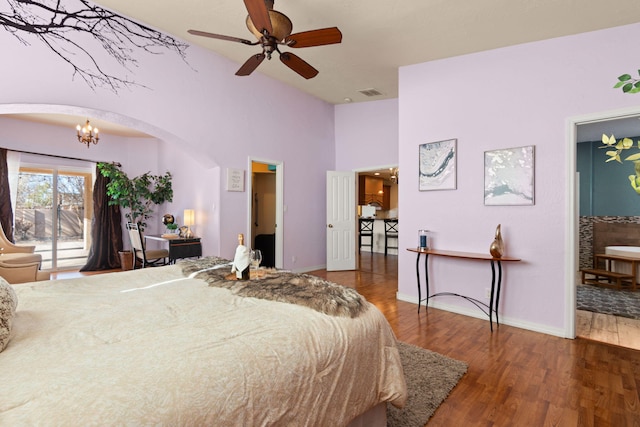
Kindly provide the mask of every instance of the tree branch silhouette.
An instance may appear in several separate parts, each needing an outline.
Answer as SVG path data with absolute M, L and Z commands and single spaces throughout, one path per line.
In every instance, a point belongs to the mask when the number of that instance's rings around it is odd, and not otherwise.
M 131 67 L 138 66 L 134 51 L 141 50 L 150 54 L 160 54 L 167 50 L 175 52 L 186 62 L 186 54 L 187 44 L 179 41 L 170 36 L 97 6 L 85 0 L 77 0 L 77 10 L 69 10 L 69 5 L 63 5 L 61 0 L 42 1 L 22 0 L 7 0 L 8 9 L 0 11 L 0 27 L 4 28 L 25 45 L 30 45 L 29 39 L 33 36 L 50 48 L 57 56 L 72 67 L 74 76 L 79 75 L 94 91 L 97 86 L 106 87 L 116 92 L 122 87 L 141 86 L 129 77 L 114 75 L 92 55 L 92 44 L 96 43 L 126 71 L 131 72 Z

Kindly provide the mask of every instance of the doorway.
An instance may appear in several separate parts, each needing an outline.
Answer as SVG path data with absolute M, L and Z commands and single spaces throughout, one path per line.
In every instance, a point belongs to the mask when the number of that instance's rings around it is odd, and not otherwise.
M 385 224 L 384 219 L 399 219 L 398 201 L 399 187 L 399 169 L 397 165 L 387 165 L 357 170 L 356 184 L 357 198 L 356 216 L 365 218 L 370 217 L 374 218 L 373 237 L 363 237 L 363 244 L 372 244 L 372 246 L 364 246 L 359 249 L 359 233 L 356 233 L 357 269 L 361 272 L 369 272 L 380 269 L 391 272 L 397 271 L 398 257 L 398 248 L 389 248 L 385 257 Z M 398 246 L 399 239 L 389 240 L 389 246 Z M 398 222 L 397 227 L 398 231 L 402 225 Z M 369 184 L 373 189 L 367 188 Z
M 284 210 L 283 199 L 283 162 L 249 158 L 250 174 L 249 180 L 248 203 L 249 209 L 247 233 L 249 237 L 247 244 L 253 249 L 259 249 L 262 253 L 262 259 L 261 266 L 283 268 L 283 214 Z
M 571 186 L 573 196 L 574 214 L 568 216 L 570 221 L 569 231 L 574 233 L 573 243 L 574 264 L 573 275 L 568 284 L 569 289 L 573 283 L 574 292 L 572 306 L 566 310 L 575 318 L 575 336 L 632 348 L 640 349 L 640 332 L 640 319 L 629 318 L 625 315 L 617 315 L 615 310 L 600 310 L 597 304 L 592 307 L 585 303 L 586 294 L 589 290 L 589 301 L 593 301 L 595 295 L 599 298 L 607 298 L 602 306 L 616 307 L 611 302 L 621 296 L 620 292 L 632 292 L 627 290 L 605 289 L 599 286 L 582 285 L 579 269 L 592 267 L 594 252 L 604 253 L 601 242 L 609 241 L 608 245 L 616 242 L 615 238 L 604 234 L 602 230 L 614 229 L 617 224 L 637 224 L 637 219 L 640 215 L 640 201 L 633 198 L 633 191 L 627 178 L 633 171 L 633 164 L 623 161 L 628 155 L 635 154 L 636 150 L 632 149 L 622 155 L 622 164 L 605 164 L 606 155 L 602 147 L 602 134 L 615 135 L 617 140 L 626 137 L 633 138 L 635 148 L 640 132 L 639 111 L 628 110 L 622 112 L 597 115 L 575 119 L 570 123 L 575 126 L 572 147 L 575 151 L 571 156 L 575 162 L 571 170 L 576 172 L 575 181 Z M 610 199 L 603 202 L 603 198 L 619 195 L 625 202 L 634 201 L 627 206 Z M 608 180 L 612 183 L 605 186 L 610 190 L 603 192 L 602 188 Z M 610 192 L 612 184 L 620 191 Z
M 357 171 L 356 180 L 357 202 L 357 218 L 374 218 L 374 236 L 361 251 L 365 251 L 385 254 L 385 230 L 384 219 L 399 219 L 398 203 L 399 185 L 399 167 L 392 165 L 360 170 Z M 388 255 L 393 255 L 397 258 L 398 248 L 389 248 L 387 251 Z M 393 245 L 397 246 L 394 238 Z M 359 242 L 355 242 L 357 248 Z M 372 247 L 368 246 L 370 242 Z M 398 230 L 400 225 L 398 222 Z

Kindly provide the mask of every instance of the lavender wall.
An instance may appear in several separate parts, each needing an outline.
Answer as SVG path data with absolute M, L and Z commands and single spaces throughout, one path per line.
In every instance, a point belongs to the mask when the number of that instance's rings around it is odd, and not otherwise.
M 336 153 L 336 168 L 343 171 L 352 170 L 361 170 L 365 168 L 374 168 L 378 166 L 398 166 L 398 99 L 384 100 L 353 104 L 335 105 Z
M 640 24 L 511 47 L 400 68 L 399 161 L 403 179 L 399 194 L 399 203 L 404 226 L 400 238 L 400 247 L 415 247 L 417 229 L 433 230 L 432 241 L 434 248 L 487 253 L 497 224 L 501 224 L 508 255 L 522 258 L 523 262 L 507 265 L 500 309 L 504 320 L 515 325 L 559 335 L 566 334 L 567 280 L 574 266 L 566 265 L 567 253 L 574 246 L 566 240 L 571 236 L 567 179 L 573 171 L 567 170 L 575 151 L 568 130 L 569 118 L 638 105 L 640 99 L 612 89 L 618 75 L 638 69 L 637 57 L 629 53 L 640 35 Z M 483 206 L 483 151 L 527 145 L 535 145 L 535 206 Z M 421 192 L 407 181 L 418 174 L 418 144 L 452 138 L 458 139 L 457 190 Z M 432 259 L 430 264 L 432 291 L 454 291 L 483 300 L 492 275 L 487 263 L 443 259 Z M 415 255 L 399 251 L 399 298 L 416 302 Z M 443 297 L 434 301 L 449 309 L 471 313 L 479 312 L 461 299 Z
M 5 58 L 11 58 L 11 64 L 4 67 L 0 81 L 0 113 L 23 112 L 66 112 L 105 119 L 149 133 L 157 140 L 151 145 L 129 142 L 116 146 L 105 133 L 99 145 L 89 150 L 73 141 L 73 131 L 69 131 L 68 147 L 62 143 L 51 146 L 41 138 L 26 143 L 32 151 L 56 152 L 75 157 L 95 156 L 100 159 L 122 161 L 128 174 L 136 170 L 171 171 L 174 176 L 175 200 L 163 210 L 181 215 L 184 208 L 196 209 L 196 233 L 202 236 L 205 254 L 233 257 L 238 232 L 247 232 L 247 194 L 224 191 L 226 168 L 247 170 L 249 156 L 279 161 L 284 163 L 284 203 L 287 207 L 284 219 L 284 267 L 300 269 L 325 264 L 325 245 L 308 245 L 308 241 L 325 242 L 324 209 L 309 209 L 311 197 L 324 199 L 326 169 L 334 169 L 334 107 L 257 73 L 244 79 L 233 75 L 239 65 L 195 46 L 188 48 L 187 64 L 174 54 L 137 55 L 138 67 L 133 69 L 136 81 L 142 85 L 114 93 L 104 88 L 90 89 L 80 78 L 72 79 L 72 69 L 36 40 L 28 39 L 31 44 L 26 46 L 5 31 L 0 33 L 0 48 Z M 23 132 L 23 123 L 2 122 L 2 127 L 13 127 L 12 132 Z M 294 253 L 298 259 L 295 266 L 290 262 Z M 103 53 L 97 49 L 94 53 L 99 59 Z M 4 140 L 0 140 L 0 145 L 11 146 Z M 282 73 L 292 72 L 282 66 Z

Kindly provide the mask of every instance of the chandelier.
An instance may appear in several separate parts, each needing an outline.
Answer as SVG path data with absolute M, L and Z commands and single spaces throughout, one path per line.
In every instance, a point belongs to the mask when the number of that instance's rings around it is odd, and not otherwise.
M 79 125 L 76 126 L 77 133 L 77 137 L 79 142 L 87 145 L 88 149 L 92 142 L 95 146 L 99 140 L 99 132 L 98 128 L 93 128 L 90 124 L 89 120 L 87 119 L 84 128 Z

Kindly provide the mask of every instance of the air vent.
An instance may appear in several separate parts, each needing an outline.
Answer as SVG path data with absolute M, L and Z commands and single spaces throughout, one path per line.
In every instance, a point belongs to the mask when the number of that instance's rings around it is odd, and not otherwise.
M 359 90 L 360 93 L 368 97 L 370 97 L 379 96 L 383 94 L 375 88 L 369 88 L 367 89 Z

